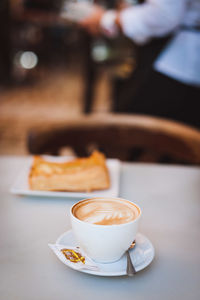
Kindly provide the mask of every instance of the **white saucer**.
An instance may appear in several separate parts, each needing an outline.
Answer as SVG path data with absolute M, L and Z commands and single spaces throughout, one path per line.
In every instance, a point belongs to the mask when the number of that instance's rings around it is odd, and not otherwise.
M 136 237 L 136 245 L 130 252 L 131 258 L 135 268 L 137 272 L 147 267 L 152 261 L 154 257 L 155 253 L 154 248 L 151 242 L 142 234 L 138 233 Z M 103 276 L 119 276 L 126 275 L 126 256 L 124 255 L 119 261 L 112 263 L 108 264 L 108 263 L 104 264 L 96 263 L 99 269 L 100 270 L 93 270 L 81 269 L 78 271 L 94 275 Z M 63 234 L 57 239 L 56 244 L 69 245 L 73 247 L 78 246 L 74 237 L 72 230 L 69 230 Z M 72 265 L 68 266 L 74 269 Z M 65 262 L 60 259 L 63 263 Z

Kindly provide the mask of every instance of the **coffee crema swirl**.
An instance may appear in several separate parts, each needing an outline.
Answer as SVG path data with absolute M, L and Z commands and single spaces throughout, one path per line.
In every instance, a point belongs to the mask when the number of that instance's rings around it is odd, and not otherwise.
M 82 221 L 98 225 L 116 225 L 121 224 L 128 223 L 135 220 L 139 216 L 140 212 L 139 208 L 130 202 L 125 200 L 117 199 L 112 199 L 108 198 L 108 199 L 96 198 L 92 199 L 81 201 L 74 206 L 72 212 L 76 218 Z

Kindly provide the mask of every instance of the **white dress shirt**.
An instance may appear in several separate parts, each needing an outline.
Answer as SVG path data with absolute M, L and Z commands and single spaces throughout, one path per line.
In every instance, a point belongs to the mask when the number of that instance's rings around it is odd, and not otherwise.
M 189 27 L 193 27 L 200 26 L 200 0 L 147 0 L 144 4 L 133 6 L 123 10 L 120 15 L 120 20 L 124 34 L 135 42 L 141 45 L 146 43 L 153 38 L 162 37 L 174 31 L 174 36 L 162 52 L 154 64 L 154 68 L 158 71 L 177 80 L 187 84 L 200 86 L 200 30 L 181 30 L 182 25 Z M 102 17 L 106 19 L 106 14 L 110 13 L 109 11 Z

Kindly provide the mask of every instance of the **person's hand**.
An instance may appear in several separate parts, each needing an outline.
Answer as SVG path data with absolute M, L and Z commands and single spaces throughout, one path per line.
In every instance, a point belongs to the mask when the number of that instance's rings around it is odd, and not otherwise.
M 80 26 L 82 27 L 91 34 L 94 35 L 99 35 L 101 33 L 100 22 L 103 15 L 105 11 L 103 8 L 97 5 L 94 5 L 93 11 L 91 15 L 83 20 L 79 22 Z

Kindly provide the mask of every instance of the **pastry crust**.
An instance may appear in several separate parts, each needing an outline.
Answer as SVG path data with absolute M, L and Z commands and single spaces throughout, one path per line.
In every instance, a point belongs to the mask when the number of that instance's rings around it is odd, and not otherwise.
M 110 186 L 110 181 L 108 169 L 106 165 L 106 161 L 105 157 L 101 152 L 95 151 L 90 157 L 86 158 L 78 158 L 71 161 L 62 163 L 52 162 L 47 161 L 39 156 L 35 156 L 32 167 L 29 174 L 29 183 L 30 189 L 35 190 L 62 191 L 81 192 L 89 192 L 95 190 L 99 190 L 108 189 Z

